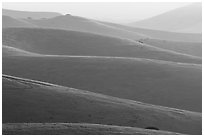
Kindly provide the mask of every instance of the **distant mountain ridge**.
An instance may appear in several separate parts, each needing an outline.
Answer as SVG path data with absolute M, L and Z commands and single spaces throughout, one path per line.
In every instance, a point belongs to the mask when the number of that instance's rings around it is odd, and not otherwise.
M 162 14 L 155 16 L 151 18 L 146 19 L 136 22 L 130 23 L 129 25 L 136 27 L 151 29 L 162 30 L 175 32 L 179 32 L 198 33 L 202 33 L 202 3 L 193 3 L 193 4 L 185 6 L 185 7 L 178 8 Z

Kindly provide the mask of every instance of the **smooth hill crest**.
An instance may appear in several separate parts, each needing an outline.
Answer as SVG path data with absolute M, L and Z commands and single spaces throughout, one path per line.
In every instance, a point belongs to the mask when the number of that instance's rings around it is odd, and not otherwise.
M 60 29 L 73 30 L 87 32 L 105 35 L 111 36 L 124 38 L 135 39 L 146 38 L 146 36 L 141 34 L 135 33 L 137 32 L 133 32 L 126 30 L 122 29 L 111 26 L 109 26 L 93 20 L 81 17 L 69 15 L 64 15 L 62 16 L 58 16 L 53 18 L 36 20 L 26 19 L 25 20 L 40 27 L 49 28 L 55 28 Z

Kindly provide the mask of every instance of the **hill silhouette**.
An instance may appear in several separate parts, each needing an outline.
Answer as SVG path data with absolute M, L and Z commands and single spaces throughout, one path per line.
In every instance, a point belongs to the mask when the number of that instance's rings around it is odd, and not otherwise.
M 194 3 L 190 5 L 189 5 L 169 11 L 165 13 L 155 16 L 151 18 L 145 19 L 144 20 L 132 23 L 130 25 L 137 27 L 153 29 L 159 30 L 163 30 L 177 32 L 199 33 L 202 33 L 202 3 Z

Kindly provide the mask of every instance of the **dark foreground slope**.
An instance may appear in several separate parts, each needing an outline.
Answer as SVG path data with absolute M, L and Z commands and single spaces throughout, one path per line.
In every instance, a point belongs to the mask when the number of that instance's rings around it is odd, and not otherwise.
M 3 29 L 2 40 L 4 45 L 10 46 L 31 52 L 43 54 L 62 55 L 74 55 L 97 56 L 108 56 L 129 57 L 133 57 L 154 59 L 170 61 L 179 62 L 192 63 L 201 64 L 202 60 L 199 58 L 185 55 L 171 51 L 162 49 L 148 45 L 142 44 L 138 42 L 132 40 L 122 39 L 117 38 L 91 34 L 92 33 L 85 33 L 74 31 L 69 31 L 50 29 L 42 29 L 20 28 L 9 28 Z
M 150 127 L 155 127 L 161 130 L 171 131 L 189 134 L 201 134 L 201 114 L 193 112 L 150 105 L 139 102 L 107 96 L 86 91 L 74 89 L 36 81 L 14 77 L 13 76 L 3 75 L 3 81 L 2 85 L 3 89 L 3 109 L 2 114 L 3 118 L 3 123 L 47 123 L 59 122 L 82 123 L 97 123 L 102 124 L 137 127 L 143 128 Z
M 158 130 L 151 130 L 139 128 L 131 127 L 120 126 L 108 125 L 97 124 L 81 123 L 5 123 L 7 124 L 3 124 L 3 134 L 6 135 L 174 135 L 179 133 L 177 133 L 164 131 Z
M 87 90 L 108 95 L 140 101 L 148 103 L 171 107 L 195 111 L 201 112 L 202 108 L 202 72 L 201 65 L 185 64 L 152 60 L 133 58 L 114 58 L 110 57 L 76 56 L 56 56 L 22 57 L 18 56 L 12 57 L 6 56 L 8 57 L 3 57 L 3 73 L 21 77 L 45 81 L 74 88 Z

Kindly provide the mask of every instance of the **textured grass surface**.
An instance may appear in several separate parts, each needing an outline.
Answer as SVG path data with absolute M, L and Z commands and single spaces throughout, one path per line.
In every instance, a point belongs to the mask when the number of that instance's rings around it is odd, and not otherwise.
M 147 104 L 130 100 L 122 99 L 86 91 L 69 88 L 36 81 L 27 80 L 8 76 L 3 76 L 3 107 L 2 114 L 3 118 L 3 123 L 54 123 L 58 122 L 83 123 L 92 123 L 123 126 L 127 126 L 144 128 L 149 127 L 155 127 L 161 130 L 171 131 L 176 132 L 188 134 L 201 134 L 201 113 L 198 113 L 152 105 Z
M 174 135 L 179 133 L 177 133 L 164 131 L 150 130 L 138 128 L 120 126 L 106 125 L 97 124 L 79 123 L 5 123 L 7 124 L 3 124 L 3 135 Z

